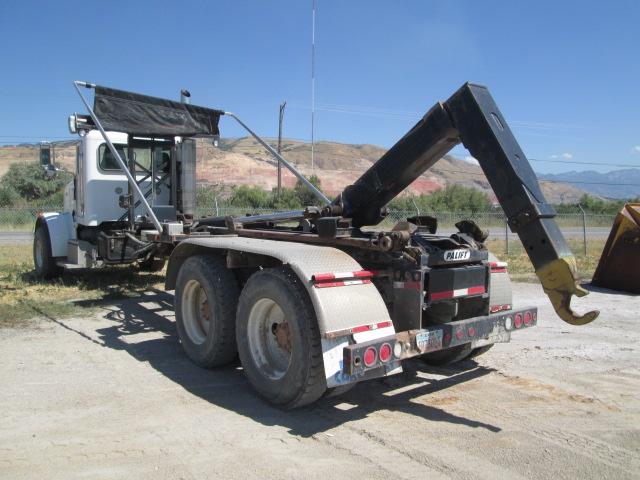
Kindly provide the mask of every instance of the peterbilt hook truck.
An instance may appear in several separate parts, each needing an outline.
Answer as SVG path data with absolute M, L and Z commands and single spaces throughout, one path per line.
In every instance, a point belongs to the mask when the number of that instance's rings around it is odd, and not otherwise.
M 554 220 L 555 213 L 542 194 L 536 177 L 487 88 L 467 82 L 446 101 L 435 104 L 414 127 L 336 199 L 329 199 L 233 113 L 189 104 L 187 94 L 178 102 L 76 81 L 74 85 L 89 114 L 69 117 L 70 130 L 80 135 L 75 178 L 65 191 L 63 212 L 40 213 L 35 224 L 34 259 L 36 273 L 48 278 L 75 269 L 88 269 L 128 263 L 144 269 L 162 269 L 167 259 L 166 289 L 175 291 L 176 325 L 184 351 L 198 365 L 209 368 L 225 365 L 239 356 L 248 380 L 265 399 L 286 409 L 312 403 L 327 393 L 341 393 L 357 382 L 400 372 L 403 360 L 418 356 L 433 364 L 451 363 L 483 353 L 495 343 L 506 342 L 520 330 L 537 325 L 537 307 L 513 308 L 507 265 L 486 250 L 486 233 L 472 221 L 459 221 L 455 235 L 438 235 L 436 218 L 418 215 L 399 222 L 390 229 L 375 228 L 387 215 L 386 205 L 456 145 L 462 143 L 480 163 L 507 217 L 511 229 L 518 234 L 559 317 L 570 324 L 581 325 L 596 319 L 597 310 L 579 316 L 570 309 L 571 296 L 587 294 L 578 284 L 575 260 Z M 195 218 L 196 136 L 218 138 L 220 117 L 232 117 L 316 195 L 318 202 L 301 210 L 257 215 Z M 94 91 L 93 108 L 82 93 L 81 87 Z

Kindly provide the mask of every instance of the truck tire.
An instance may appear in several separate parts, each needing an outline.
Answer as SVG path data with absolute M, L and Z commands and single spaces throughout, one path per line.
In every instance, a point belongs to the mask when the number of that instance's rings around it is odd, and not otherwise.
M 473 350 L 468 357 L 469 359 L 477 357 L 485 353 L 492 348 L 495 344 L 489 344 L 484 346 L 473 349 Z
M 263 269 L 250 277 L 240 296 L 237 318 L 236 334 L 239 356 L 247 377 L 258 393 L 271 403 L 286 409 L 298 407 L 312 403 L 320 398 L 326 390 L 321 343 L 315 312 L 307 292 L 295 273 L 286 267 Z
M 435 366 L 442 366 L 454 364 L 468 358 L 472 354 L 473 350 L 470 343 L 461 345 L 446 349 L 421 355 L 420 358 L 427 364 Z
M 52 255 L 50 236 L 48 228 L 44 222 L 38 221 L 35 229 L 34 236 L 33 251 L 34 269 L 37 276 L 46 279 L 57 277 L 62 273 L 62 268 L 57 265 L 55 259 Z
M 349 392 L 355 387 L 356 383 L 349 383 L 351 384 L 342 385 L 334 387 L 327 388 L 327 389 L 324 395 L 325 398 L 332 398 L 343 395 Z
M 197 255 L 189 258 L 182 264 L 178 273 L 175 292 L 175 302 L 176 324 L 179 337 L 186 354 L 193 362 L 202 367 L 209 368 L 225 365 L 235 359 L 237 354 L 235 339 L 235 317 L 238 301 L 238 287 L 235 277 L 222 258 L 210 255 Z

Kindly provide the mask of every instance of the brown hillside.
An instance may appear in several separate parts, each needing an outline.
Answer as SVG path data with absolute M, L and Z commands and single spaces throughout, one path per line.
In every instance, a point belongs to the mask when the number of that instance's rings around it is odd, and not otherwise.
M 197 173 L 199 181 L 223 186 L 242 185 L 255 185 L 269 190 L 277 186 L 276 161 L 254 139 L 245 137 L 238 139 L 223 139 L 217 149 L 205 140 L 198 140 L 198 166 Z M 372 145 L 355 145 L 330 142 L 318 142 L 314 148 L 314 169 L 312 173 L 310 161 L 311 144 L 285 139 L 282 150 L 283 156 L 306 175 L 317 174 L 321 180 L 323 190 L 330 196 L 334 196 L 351 184 L 385 152 L 383 148 Z M 431 169 L 414 182 L 406 191 L 417 194 L 433 192 L 449 184 L 459 184 L 480 189 L 494 197 L 490 187 L 479 166 L 454 157 L 446 156 Z M 12 162 L 38 162 L 39 149 L 37 145 L 0 147 L 0 175 L 4 174 Z M 543 182 L 542 188 L 548 200 L 553 203 L 575 202 L 586 192 L 566 184 Z M 71 171 L 75 169 L 75 145 L 63 145 L 55 148 L 54 154 L 57 165 Z M 283 167 L 283 185 L 292 188 L 296 182 L 295 177 Z M 270 144 L 275 147 L 276 141 L 269 139 Z

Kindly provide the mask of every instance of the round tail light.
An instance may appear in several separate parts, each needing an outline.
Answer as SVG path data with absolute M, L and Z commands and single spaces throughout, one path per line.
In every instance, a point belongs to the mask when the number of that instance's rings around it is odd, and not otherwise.
M 522 315 L 519 313 L 515 315 L 514 324 L 515 328 L 519 328 L 522 326 L 523 320 Z
M 363 357 L 364 362 L 365 366 L 369 367 L 375 364 L 377 357 L 377 353 L 375 348 L 374 347 L 370 347 L 365 350 Z
M 524 316 L 524 324 L 528 326 L 531 324 L 532 320 L 532 316 L 531 312 L 526 312 Z
M 389 343 L 385 343 L 380 347 L 379 352 L 379 357 L 382 362 L 386 362 L 391 358 L 392 350 L 392 349 Z

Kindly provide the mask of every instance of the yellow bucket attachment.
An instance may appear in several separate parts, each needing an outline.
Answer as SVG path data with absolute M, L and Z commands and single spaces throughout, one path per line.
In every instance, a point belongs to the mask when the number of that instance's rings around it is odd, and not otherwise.
M 592 283 L 601 287 L 635 293 L 640 293 L 640 203 L 627 203 L 616 217 L 593 278 Z

